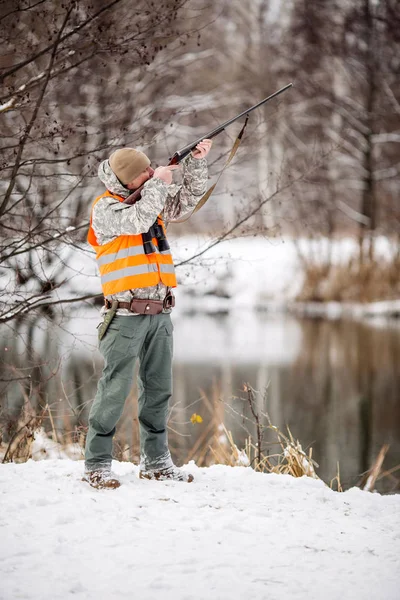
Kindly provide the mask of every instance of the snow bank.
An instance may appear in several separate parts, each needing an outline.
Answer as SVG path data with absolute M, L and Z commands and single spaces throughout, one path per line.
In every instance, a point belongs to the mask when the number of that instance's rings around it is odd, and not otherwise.
M 333 264 L 343 264 L 357 254 L 357 240 L 353 238 L 311 240 L 304 238 L 294 240 L 288 237 L 266 238 L 259 236 L 227 240 L 212 247 L 213 241 L 210 237 L 193 235 L 176 238 L 171 233 L 170 240 L 179 283 L 176 293 L 177 299 L 176 312 L 195 313 L 232 313 L 252 310 L 273 312 L 290 310 L 302 314 L 325 316 L 329 318 L 353 317 L 358 318 L 389 315 L 398 316 L 398 301 L 367 304 L 363 305 L 355 304 L 321 303 L 309 306 L 293 302 L 303 286 L 304 274 L 300 255 L 318 264 L 324 264 L 331 260 Z M 66 299 L 102 293 L 93 251 L 86 245 L 81 249 L 68 246 L 60 249 L 60 258 L 64 265 L 62 276 L 66 281 L 65 285 L 51 294 L 53 299 Z M 382 259 L 390 259 L 397 250 L 396 244 L 383 237 L 378 237 L 375 246 L 376 256 Z M 57 279 L 60 265 L 56 263 L 46 266 L 41 257 L 42 250 L 37 250 L 36 267 L 42 280 L 45 276 Z M 4 289 L 13 290 L 14 273 L 8 272 L 0 277 L 0 282 Z M 24 289 L 18 289 L 22 293 L 32 291 L 32 282 Z M 19 300 L 14 294 L 10 290 L 10 299 Z
M 262 600 L 363 599 L 396 600 L 400 584 L 400 496 L 382 496 L 352 489 L 342 494 L 333 492 L 320 481 L 256 473 L 248 468 L 216 466 L 204 470 L 189 465 L 196 478 L 194 484 L 142 481 L 137 479 L 137 468 L 129 463 L 115 463 L 114 467 L 124 484 L 116 491 L 96 491 L 81 481 L 82 463 L 69 460 L 51 460 L 39 462 L 0 465 L 0 599 L 17 598 L 43 600 L 88 599 L 193 600 Z
M 362 304 L 358 303 L 301 303 L 294 300 L 301 290 L 304 279 L 304 268 L 300 256 L 319 265 L 331 264 L 336 265 L 345 264 L 358 253 L 358 241 L 354 238 L 344 238 L 331 240 L 324 238 L 313 240 L 302 238 L 295 240 L 284 236 L 277 238 L 251 237 L 228 240 L 212 248 L 202 255 L 202 251 L 210 245 L 209 240 L 192 237 L 183 237 L 171 241 L 179 282 L 184 284 L 177 289 L 177 311 L 208 313 L 244 311 L 291 312 L 298 315 L 319 316 L 332 319 L 349 318 L 358 319 L 389 316 L 398 317 L 400 300 Z M 386 260 L 393 259 L 398 246 L 387 238 L 379 237 L 374 244 L 377 259 Z M 197 254 L 201 255 L 190 264 L 184 262 Z

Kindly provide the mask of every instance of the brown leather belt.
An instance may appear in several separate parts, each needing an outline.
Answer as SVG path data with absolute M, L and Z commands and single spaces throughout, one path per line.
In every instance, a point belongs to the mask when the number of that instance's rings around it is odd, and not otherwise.
M 165 309 L 169 309 L 175 307 L 175 298 L 171 291 L 166 296 L 163 301 L 143 299 L 137 299 L 133 298 L 130 302 L 118 302 L 118 308 L 126 309 L 133 313 L 144 315 L 153 315 L 160 314 Z M 105 306 L 107 309 L 111 308 L 112 304 L 111 300 L 105 299 Z

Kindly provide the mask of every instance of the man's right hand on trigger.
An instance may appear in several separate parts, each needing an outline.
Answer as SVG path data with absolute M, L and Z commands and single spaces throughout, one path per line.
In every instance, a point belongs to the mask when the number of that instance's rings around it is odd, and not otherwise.
M 180 165 L 170 165 L 168 166 L 161 166 L 156 168 L 153 175 L 153 178 L 157 177 L 164 181 L 169 186 L 172 182 L 172 171 L 180 168 Z

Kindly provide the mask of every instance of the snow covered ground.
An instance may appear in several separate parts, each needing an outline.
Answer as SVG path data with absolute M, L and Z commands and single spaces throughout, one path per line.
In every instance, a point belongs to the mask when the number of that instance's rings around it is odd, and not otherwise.
M 0 466 L 0 600 L 28 599 L 43 600 L 88 599 L 189 600 L 304 600 L 356 600 L 361 599 L 398 600 L 400 585 L 400 496 L 382 496 L 353 489 L 341 494 L 333 492 L 322 483 L 313 479 L 255 473 L 249 468 L 217 466 L 204 469 L 189 465 L 196 478 L 194 484 L 142 481 L 137 478 L 137 467 L 129 463 L 115 463 L 114 468 L 124 484 L 116 491 L 96 491 L 80 480 L 83 465 L 81 461 L 49 460 Z

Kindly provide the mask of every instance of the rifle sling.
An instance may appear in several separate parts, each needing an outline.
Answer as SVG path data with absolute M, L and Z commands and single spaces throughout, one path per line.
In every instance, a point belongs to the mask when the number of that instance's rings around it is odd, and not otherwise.
M 225 170 L 229 165 L 234 157 L 238 149 L 245 131 L 249 117 L 247 114 L 245 122 L 238 135 L 235 141 L 231 150 L 228 158 L 224 166 L 220 172 L 215 183 L 210 187 L 202 197 L 192 212 L 187 216 L 181 219 L 175 220 L 172 222 L 177 223 L 181 223 L 186 221 L 192 217 L 198 210 L 203 207 L 210 197 L 215 189 L 222 175 Z

